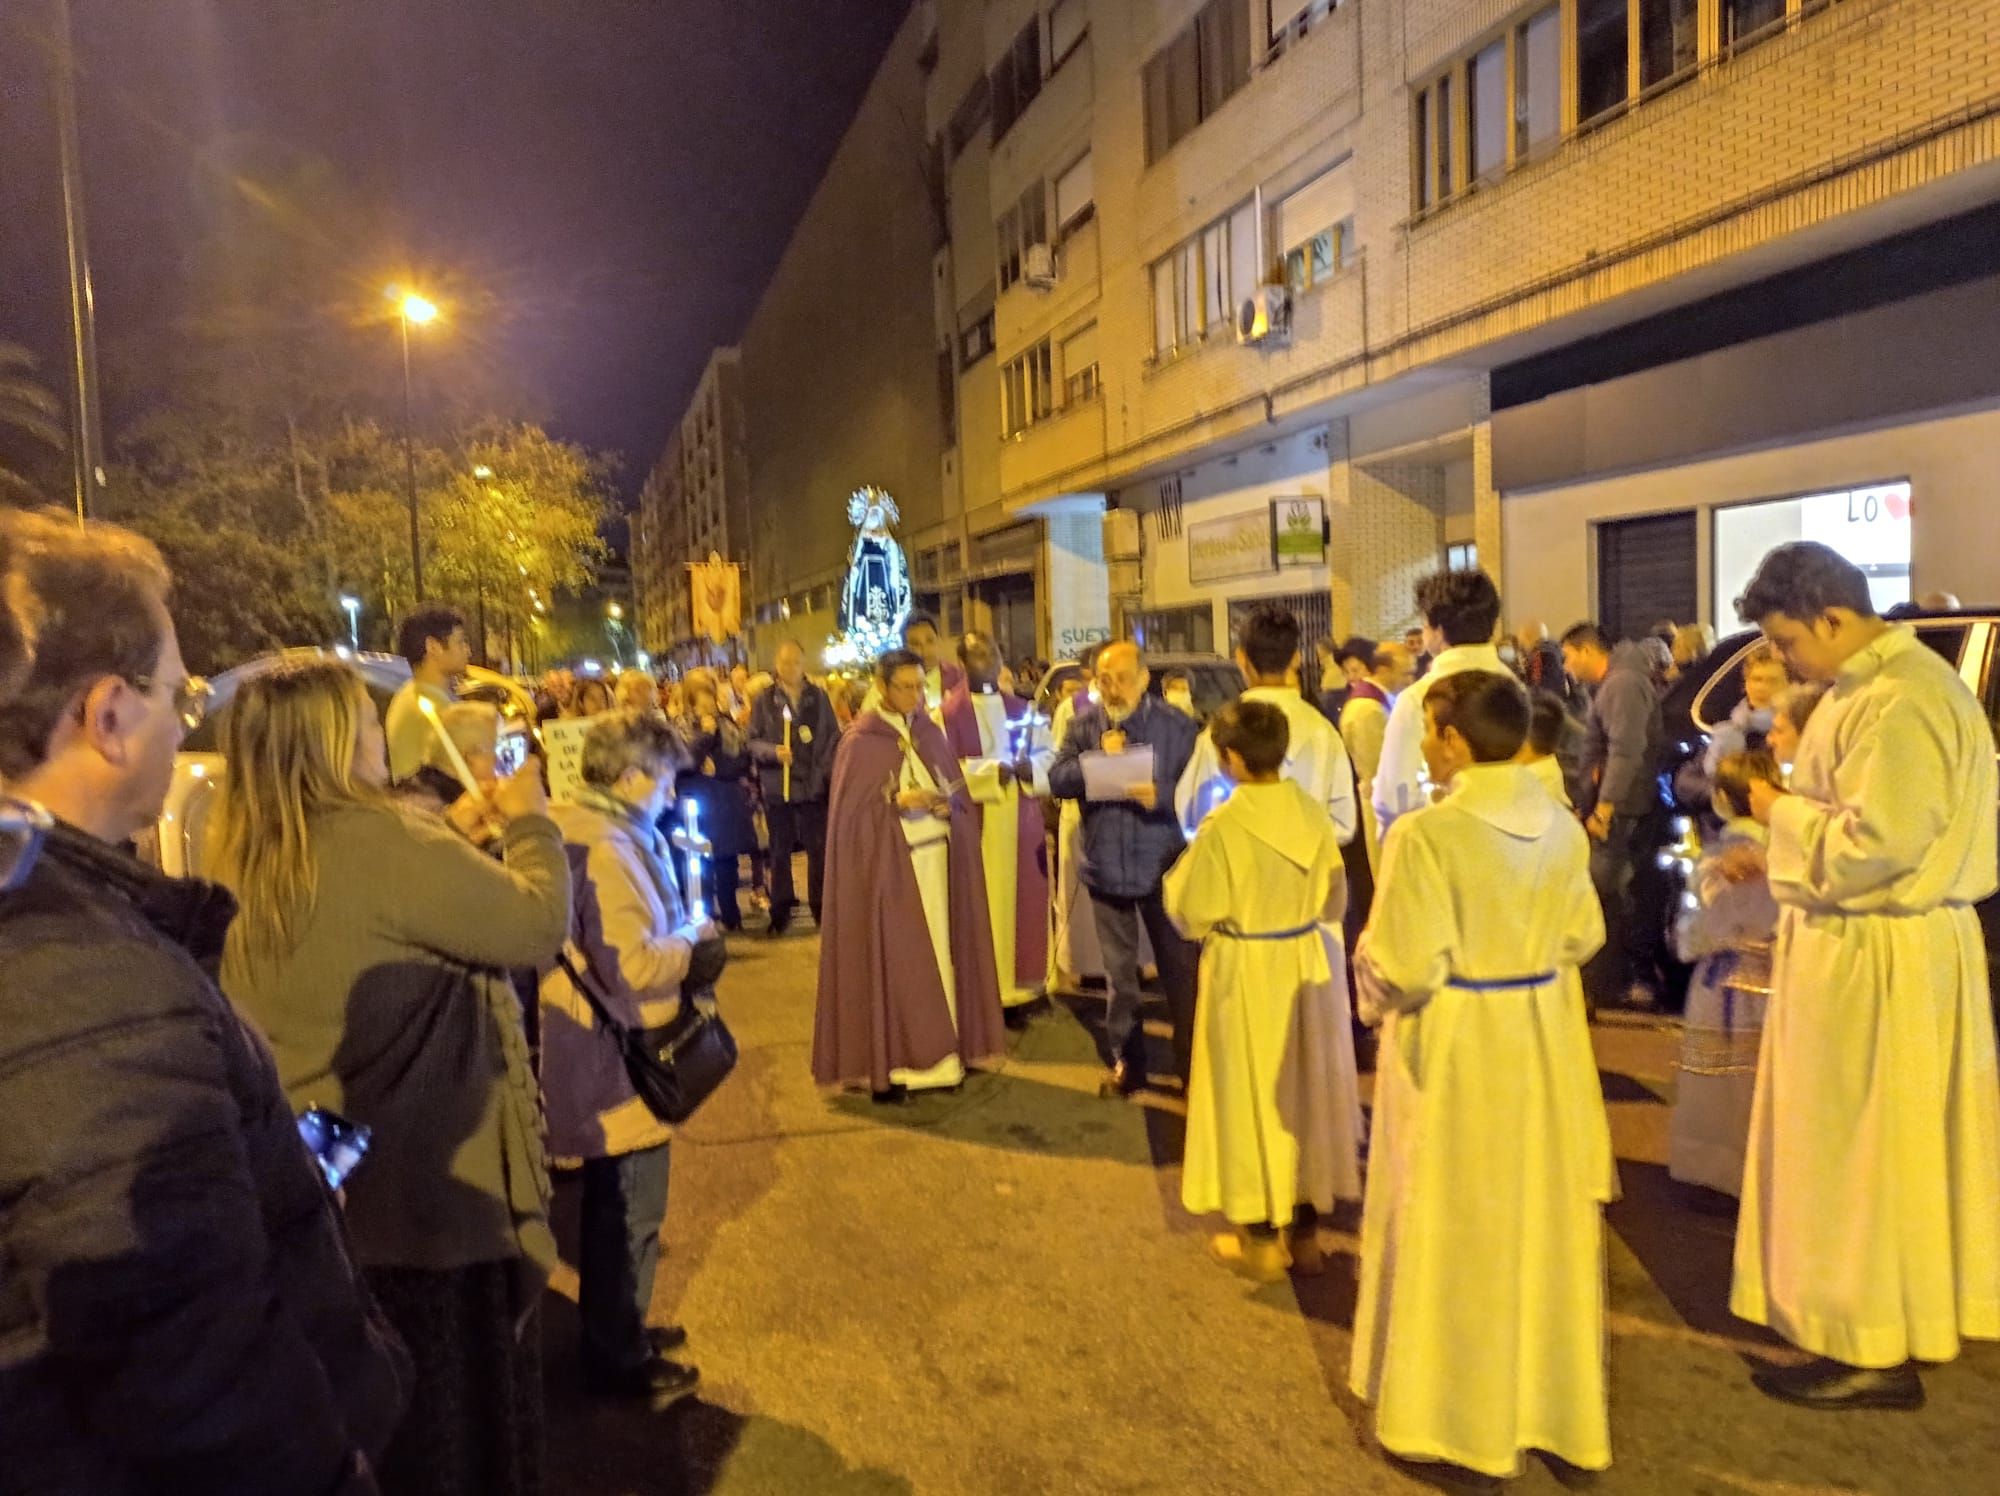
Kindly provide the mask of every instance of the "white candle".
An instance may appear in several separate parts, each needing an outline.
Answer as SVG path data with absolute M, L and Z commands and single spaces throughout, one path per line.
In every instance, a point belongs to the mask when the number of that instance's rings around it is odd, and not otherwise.
M 782 798 L 788 802 L 790 797 L 791 767 L 788 754 L 792 747 L 792 711 L 787 703 L 783 708 L 783 745 L 788 755 L 782 766 Z

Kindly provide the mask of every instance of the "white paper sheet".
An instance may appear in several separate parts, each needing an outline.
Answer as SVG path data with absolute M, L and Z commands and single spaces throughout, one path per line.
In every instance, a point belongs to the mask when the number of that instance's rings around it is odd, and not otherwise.
M 1124 800 L 1130 798 L 1129 790 L 1132 785 L 1152 782 L 1155 774 L 1155 756 L 1151 745 L 1138 744 L 1129 746 L 1121 753 L 1113 754 L 1097 751 L 1087 751 L 1079 755 L 1085 786 L 1085 799 L 1091 801 Z

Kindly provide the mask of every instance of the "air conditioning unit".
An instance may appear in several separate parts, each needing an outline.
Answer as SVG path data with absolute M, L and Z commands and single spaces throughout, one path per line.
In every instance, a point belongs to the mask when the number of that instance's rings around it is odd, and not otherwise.
M 1265 285 L 1240 303 L 1236 323 L 1237 341 L 1242 344 L 1259 344 L 1269 341 L 1282 342 L 1289 337 L 1291 308 L 1289 287 L 1281 285 Z
M 1048 244 L 1035 244 L 1027 247 L 1024 254 L 1022 279 L 1028 286 L 1040 289 L 1051 289 L 1057 282 L 1057 268 L 1053 249 Z
M 1105 556 L 1111 560 L 1136 560 L 1140 555 L 1140 512 L 1132 509 L 1106 510 L 1102 518 L 1103 548 Z

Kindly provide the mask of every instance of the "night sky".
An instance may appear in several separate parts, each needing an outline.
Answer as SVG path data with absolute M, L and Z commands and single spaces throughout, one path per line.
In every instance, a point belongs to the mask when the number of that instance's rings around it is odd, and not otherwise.
M 254 136 L 327 161 L 391 227 L 383 253 L 476 281 L 497 308 L 489 326 L 456 328 L 510 363 L 557 435 L 623 454 L 622 490 L 633 494 L 684 405 L 711 348 L 737 336 L 904 12 L 903 0 L 73 0 L 99 334 L 107 366 L 107 436 L 133 413 L 115 375 L 123 350 L 174 310 L 204 226 L 198 184 L 226 142 Z M 0 337 L 30 344 L 59 388 L 66 355 L 66 306 L 54 127 L 42 58 L 32 41 L 51 0 L 0 0 Z

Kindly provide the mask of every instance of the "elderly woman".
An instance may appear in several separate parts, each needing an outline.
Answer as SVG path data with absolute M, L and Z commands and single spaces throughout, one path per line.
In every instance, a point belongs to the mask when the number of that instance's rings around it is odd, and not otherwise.
M 577 680 L 563 714 L 567 718 L 582 718 L 600 715 L 612 709 L 613 703 L 611 688 L 601 677 L 589 676 Z
M 435 818 L 406 811 L 388 798 L 384 730 L 359 676 L 340 660 L 317 657 L 286 662 L 243 683 L 222 720 L 220 744 L 229 764 L 216 809 L 215 870 L 241 905 L 222 958 L 222 989 L 266 1034 L 294 1109 L 321 1105 L 373 1130 L 372 1150 L 345 1187 L 352 1252 L 416 1363 L 415 1395 L 379 1473 L 384 1491 L 505 1494 L 540 1488 L 541 1406 L 537 1304 L 555 1258 L 535 1084 L 518 1005 L 502 969 L 553 960 L 570 919 L 570 872 L 535 769 L 496 783 L 488 804 L 502 824 L 500 860 L 488 858 Z
M 579 788 L 572 802 L 555 806 L 574 880 L 576 903 L 571 960 L 543 981 L 543 1074 L 551 1149 L 559 1160 L 581 1162 L 583 1192 L 578 1263 L 581 1371 L 587 1390 L 609 1396 L 677 1396 L 692 1390 L 699 1373 L 662 1355 L 686 1340 L 678 1327 L 647 1329 L 668 1189 L 670 1128 L 652 1114 L 631 1087 L 618 1045 L 573 983 L 572 970 L 591 986 L 599 1002 L 629 1028 L 652 1029 L 668 1025 L 691 989 L 711 985 L 721 966 L 713 926 L 691 922 L 659 822 L 673 802 L 680 743 L 665 717 L 649 712 L 618 712 L 595 723 L 583 743 Z
M 719 709 L 717 682 L 709 671 L 690 671 L 685 683 L 686 712 L 675 723 L 687 751 L 692 768 L 680 778 L 678 797 L 700 805 L 699 825 L 713 847 L 704 867 L 706 900 L 724 930 L 740 931 L 742 922 L 738 902 L 739 859 L 758 850 L 748 782 L 751 769 L 750 751 L 744 729 Z

